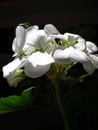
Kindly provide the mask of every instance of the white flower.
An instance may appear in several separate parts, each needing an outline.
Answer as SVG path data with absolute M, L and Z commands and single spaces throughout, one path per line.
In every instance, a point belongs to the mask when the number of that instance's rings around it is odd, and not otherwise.
M 51 38 L 46 34 L 44 30 L 36 30 L 35 32 L 29 33 L 27 35 L 25 45 L 23 49 L 24 49 L 26 54 L 29 55 L 27 59 L 27 60 L 24 70 L 26 75 L 30 76 L 28 77 L 36 78 L 41 76 L 46 73 L 49 69 L 52 62 L 53 64 L 54 60 L 51 56 L 51 53 L 53 49 L 54 51 L 54 47 L 51 42 Z
M 96 69 L 98 69 L 98 55 L 96 54 L 92 54 L 94 53 L 98 50 L 96 45 L 93 43 L 89 41 L 87 41 L 83 38 L 80 36 L 76 34 L 67 33 L 61 34 L 60 33 L 56 28 L 55 26 L 51 24 L 48 24 L 44 26 L 44 29 L 39 30 L 39 27 L 35 25 L 36 26 L 32 26 L 26 29 L 20 25 L 16 27 L 16 36 L 13 41 L 12 45 L 12 49 L 14 52 L 15 53 L 14 56 L 16 56 L 14 60 L 2 68 L 3 73 L 3 77 L 7 78 L 8 83 L 12 86 L 13 85 L 18 83 L 13 81 L 17 81 L 17 79 L 15 80 L 13 80 L 16 75 L 16 72 L 20 69 L 22 68 L 27 76 L 33 78 L 37 78 L 47 73 L 49 70 L 52 63 L 56 63 L 63 64 L 65 65 L 70 64 L 73 62 L 79 62 L 84 65 L 83 66 L 83 67 L 88 74 L 92 74 L 95 70 Z
M 17 70 L 21 68 L 24 68 L 24 71 L 26 75 L 30 77 L 35 78 L 39 77 L 43 75 L 49 70 L 51 63 L 55 62 L 54 61 L 54 60 L 51 56 L 51 51 L 52 43 L 48 41 L 51 41 L 50 37 L 46 34 L 44 30 L 39 30 L 38 26 L 33 26 L 26 29 L 23 27 L 19 25 L 16 29 L 16 36 L 13 42 L 12 47 L 12 48 L 15 53 L 16 57 L 13 61 L 6 65 L 2 68 L 3 74 L 4 77 L 7 78 L 8 82 L 11 85 L 9 86 L 13 85 L 12 83 L 13 79 L 15 76 Z M 49 45 L 50 43 L 50 47 Z
M 90 74 L 92 74 L 94 72 L 95 68 L 88 56 L 83 52 L 80 50 L 74 48 L 70 46 L 70 47 L 67 48 L 63 50 L 59 49 L 55 50 L 53 54 L 53 57 L 56 62 L 62 64 L 66 64 L 64 65 L 72 63 L 73 62 L 78 62 L 82 63 L 85 70 Z
M 19 25 L 19 26 L 16 27 L 16 36 L 13 41 L 12 46 L 12 50 L 16 53 L 13 55 L 18 56 L 20 56 L 25 53 L 23 49 L 24 48 L 27 36 L 39 29 L 38 26 L 34 25 L 36 26 L 32 26 L 26 29 L 23 27 Z
M 72 62 L 78 62 L 82 63 L 84 68 L 88 73 L 88 74 L 92 74 L 94 71 L 94 70 L 98 68 L 98 56 L 91 54 L 92 53 L 96 52 L 98 50 L 96 45 L 93 43 L 89 41 L 87 41 L 80 36 L 76 34 L 67 33 L 61 34 L 59 32 L 53 25 L 49 24 L 44 27 L 46 28 L 44 28 L 48 35 L 54 39 L 55 41 L 55 39 L 59 39 L 60 44 L 59 44 L 58 48 L 55 49 L 52 56 L 53 56 L 54 60 L 58 63 L 63 64 L 70 64 Z

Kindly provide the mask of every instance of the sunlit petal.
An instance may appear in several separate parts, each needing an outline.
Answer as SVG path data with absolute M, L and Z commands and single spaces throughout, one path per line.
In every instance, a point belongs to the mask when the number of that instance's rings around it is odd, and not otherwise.
M 56 62 L 66 64 L 68 64 L 74 61 L 82 63 L 87 62 L 87 57 L 85 53 L 76 49 L 72 48 L 74 47 L 70 47 L 68 48 L 67 48 L 63 50 L 58 49 L 54 51 L 53 55 L 53 59 L 54 58 Z
M 54 62 L 53 58 L 49 55 L 46 53 L 37 52 L 35 53 L 30 56 L 29 57 L 27 62 L 25 66 L 25 72 L 27 76 L 34 78 L 39 77 L 46 73 L 49 69 L 50 68 L 50 64 Z
M 9 73 L 13 73 L 17 70 L 15 69 L 21 68 L 24 64 L 24 60 L 25 59 L 21 60 L 18 58 L 14 60 L 8 64 L 4 66 L 3 67 L 2 69 L 3 73 L 3 77 L 5 77 L 5 78 L 11 74 Z

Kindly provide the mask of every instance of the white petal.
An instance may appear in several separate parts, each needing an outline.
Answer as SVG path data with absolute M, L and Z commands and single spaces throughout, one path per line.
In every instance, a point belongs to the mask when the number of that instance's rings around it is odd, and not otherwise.
M 25 29 L 24 27 L 20 26 L 19 25 L 16 29 L 16 40 L 20 50 L 21 49 L 22 49 L 24 45 L 26 36 Z
M 53 58 L 54 58 L 56 62 L 66 64 L 68 64 L 74 61 L 82 63 L 87 62 L 88 59 L 87 58 L 86 54 L 83 52 L 73 48 L 73 47 L 70 46 L 70 47 L 63 50 L 61 50 L 59 49 L 54 51 Z
M 58 35 L 59 33 L 59 32 L 55 26 L 51 24 L 46 24 L 44 27 L 45 32 L 49 35 Z
M 39 28 L 37 25 L 33 25 L 35 26 L 31 26 L 26 29 L 26 33 L 30 34 L 31 33 L 40 29 Z
M 53 39 L 59 39 L 66 40 L 64 35 L 63 34 L 60 34 L 56 35 L 51 35 L 49 36 Z
M 87 47 L 86 46 L 85 42 L 80 42 L 74 45 L 76 46 L 73 46 L 77 49 L 83 50 Z
M 35 32 L 39 30 L 39 27 L 35 25 L 36 26 L 32 26 L 26 29 L 26 43 L 24 44 L 28 43 L 32 43 L 33 41 L 33 36 L 35 33 Z
M 44 30 L 39 30 L 37 31 L 36 31 L 29 35 L 27 35 L 26 42 L 26 44 L 28 44 L 35 47 L 35 48 L 39 49 L 43 49 L 48 45 L 46 44 L 50 41 L 50 37 L 46 34 Z
M 36 48 L 35 47 L 28 44 L 25 44 L 24 48 L 23 46 L 23 50 L 27 56 L 28 55 L 29 55 L 35 51 L 36 51 Z
M 65 40 L 65 36 L 59 32 L 55 26 L 51 24 L 46 24 L 44 27 L 45 32 L 53 39 L 61 39 Z
M 46 52 L 50 54 L 56 49 L 56 45 L 51 43 L 50 41 L 48 48 L 47 47 Z
M 71 47 L 68 48 L 63 50 L 56 50 L 56 53 L 55 51 L 53 56 L 56 61 L 56 62 L 65 64 L 69 64 L 74 61 L 82 63 L 83 65 L 84 70 L 90 75 L 95 71 L 95 65 L 93 64 L 92 63 L 92 62 L 88 55 L 87 55 L 83 52 L 78 50 Z M 96 65 L 98 65 L 98 62 L 97 63 Z M 98 61 L 98 59 L 96 60 Z
M 81 38 L 80 37 L 77 41 L 77 44 L 74 45 L 75 48 L 80 50 L 84 51 L 86 47 L 86 43 L 85 39 Z
M 9 73 L 14 73 L 16 70 L 17 69 L 23 66 L 24 60 L 25 59 L 21 60 L 18 58 L 14 60 L 8 64 L 4 66 L 3 67 L 2 69 L 3 73 L 3 77 L 5 77 L 5 78 L 9 76 L 11 74 Z
M 88 63 L 84 63 L 83 66 L 84 70 L 90 75 L 94 73 L 95 69 L 95 66 L 90 62 L 86 62 Z
M 33 78 L 37 78 L 43 76 L 47 71 L 48 73 L 49 68 L 50 70 L 50 65 L 46 65 L 40 66 L 42 65 L 38 65 L 35 67 L 31 65 L 33 64 L 28 63 L 25 67 L 25 74 L 29 77 Z
M 65 38 L 67 39 L 69 36 L 77 39 L 81 37 L 79 35 L 66 32 L 67 33 L 64 33 Z
M 98 50 L 97 46 L 92 42 L 88 41 L 86 42 L 87 50 L 90 54 L 91 53 L 98 51 Z
M 98 54 L 92 55 L 94 54 L 89 54 L 89 57 L 91 61 L 94 66 L 94 67 L 98 69 Z
M 17 41 L 16 43 L 16 38 L 14 38 L 12 45 L 12 50 L 17 53 L 18 52 L 17 49 L 18 51 Z
M 27 62 L 25 66 L 25 74 L 30 77 L 32 78 L 36 78 L 41 76 L 45 74 L 49 69 L 50 68 L 50 64 L 54 62 L 53 58 L 49 55 L 46 53 L 37 52 L 35 53 L 34 53 L 30 56 L 29 57 Z
M 35 32 L 40 29 L 39 28 L 37 25 L 33 25 L 35 26 L 32 26 L 26 29 L 26 39 L 25 44 L 23 48 L 23 52 L 24 51 L 26 55 L 30 55 L 32 52 L 36 50 L 36 48 L 34 46 L 34 37 L 35 39 L 34 35 L 35 37 Z
M 18 53 L 21 51 L 25 43 L 26 33 L 25 32 L 25 28 L 21 26 L 17 26 L 16 29 L 16 37 L 13 42 L 12 47 L 13 51 L 16 51 Z

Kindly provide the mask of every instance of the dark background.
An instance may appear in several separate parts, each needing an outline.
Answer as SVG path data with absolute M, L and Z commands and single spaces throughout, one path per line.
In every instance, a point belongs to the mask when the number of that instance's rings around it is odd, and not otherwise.
M 98 7 L 97 0 L 59 0 L 61 1 L 54 0 L 50 1 L 36 0 L 0 0 L 0 96 L 6 96 L 11 95 L 9 94 L 13 92 L 13 89 L 9 87 L 5 79 L 3 79 L 2 74 L 2 66 L 6 64 L 11 61 L 13 52 L 12 51 L 12 47 L 11 49 L 12 42 L 15 36 L 15 29 L 18 24 L 25 22 L 30 22 L 32 26 L 33 25 L 37 25 L 41 28 L 43 28 L 45 24 L 49 23 L 54 24 L 61 33 L 66 32 L 70 32 L 79 34 L 85 38 L 87 40 L 89 40 L 93 42 L 97 45 L 98 45 Z M 97 124 L 98 116 L 97 118 L 98 112 L 98 107 L 96 101 L 97 103 L 98 97 L 97 84 L 98 72 L 96 71 L 92 77 L 87 81 L 91 83 L 89 91 L 87 91 L 87 97 L 84 88 L 82 96 L 84 97 L 83 100 L 87 100 L 89 102 L 88 105 L 92 111 L 91 110 L 87 116 L 87 112 L 82 113 L 78 116 L 75 118 L 73 118 L 72 126 L 72 130 L 98 130 Z M 34 125 L 35 129 L 37 124 L 35 122 L 42 123 L 42 125 L 46 124 L 47 126 L 47 122 L 51 120 L 51 116 L 50 114 L 46 114 L 46 112 L 42 113 L 41 114 L 38 110 L 36 116 L 33 116 L 34 112 L 29 111 L 29 113 L 22 111 L 23 112 L 9 114 L 2 116 L 0 116 L 0 129 L 4 130 L 8 128 L 10 129 L 21 128 L 26 127 L 29 129 Z M 48 127 L 43 129 L 48 130 Z M 32 123 L 35 119 L 34 124 L 32 124 Z M 55 118 L 52 117 L 54 121 Z M 55 129 L 55 126 L 52 127 Z M 82 104 L 82 100 L 81 98 L 81 102 Z M 31 120 L 27 119 L 31 118 Z M 92 110 L 91 108 L 92 105 Z
M 38 0 L 1 0 L 0 3 L 0 27 L 3 28 L 16 27 L 19 23 L 28 21 L 32 23 L 32 24 L 36 24 L 40 26 L 42 26 L 46 24 L 47 23 L 51 23 L 55 25 L 61 31 L 71 26 L 74 26 L 79 24 L 88 23 L 94 23 L 94 24 L 98 23 L 98 14 L 97 0 L 71 0 L 73 1 L 65 0 L 58 1 L 54 0 L 46 0 L 48 1 Z
M 10 47 L 15 34 L 14 34 L 16 26 L 20 23 L 26 22 L 30 22 L 32 26 L 33 25 L 37 25 L 41 28 L 43 28 L 45 24 L 46 24 L 50 23 L 55 25 L 61 33 L 67 31 L 69 28 L 74 27 L 76 28 L 80 26 L 81 25 L 94 25 L 92 26 L 98 25 L 98 13 L 97 0 L 71 0 L 73 1 L 66 0 L 62 0 L 58 1 L 54 0 L 51 1 L 47 0 L 48 1 L 38 0 L 1 0 L 0 3 L 0 33 L 1 43 L 3 47 L 2 49 L 0 46 L 0 52 L 2 53 L 11 52 L 11 47 Z

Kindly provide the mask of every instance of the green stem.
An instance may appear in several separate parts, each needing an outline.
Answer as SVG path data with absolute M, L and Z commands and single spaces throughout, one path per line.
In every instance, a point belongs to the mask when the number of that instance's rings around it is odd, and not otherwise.
M 56 84 L 55 86 L 54 84 L 55 90 L 55 92 L 57 101 L 60 111 L 61 115 L 63 119 L 64 125 L 64 130 L 70 130 L 69 127 L 67 117 L 66 112 L 63 106 L 62 99 L 60 95 L 60 92 L 58 84 Z

